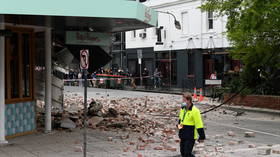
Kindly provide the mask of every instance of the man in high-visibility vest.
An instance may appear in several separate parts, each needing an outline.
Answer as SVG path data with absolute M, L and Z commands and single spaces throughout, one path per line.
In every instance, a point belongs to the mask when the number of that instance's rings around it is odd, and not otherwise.
M 196 141 L 198 138 L 198 142 L 204 142 L 205 138 L 204 128 L 203 127 L 203 123 L 199 109 L 193 105 L 191 95 L 184 93 L 183 96 L 183 102 L 179 115 L 179 124 L 178 124 L 180 143 L 180 150 L 182 157 L 195 157 L 192 153 L 193 147 L 195 143 L 195 139 Z

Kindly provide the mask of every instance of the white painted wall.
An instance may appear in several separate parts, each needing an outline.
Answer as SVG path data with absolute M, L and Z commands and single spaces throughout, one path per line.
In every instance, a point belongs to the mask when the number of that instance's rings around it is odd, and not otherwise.
M 157 38 L 155 34 L 155 28 L 147 28 L 147 34 L 146 38 L 139 37 L 139 33 L 143 33 L 143 29 L 141 30 L 136 30 L 136 36 L 134 39 L 132 31 L 126 32 L 126 49 L 138 48 L 153 47 L 155 51 L 159 51 L 170 50 L 170 49 L 174 50 L 194 48 L 213 48 L 231 47 L 226 37 L 222 32 L 225 32 L 226 18 L 224 17 L 214 17 L 214 27 L 211 31 L 207 29 L 207 13 L 202 11 L 197 7 L 201 6 L 201 0 L 149 0 L 144 4 L 160 11 L 169 12 L 175 15 L 177 20 L 181 22 L 182 30 L 177 30 L 174 25 L 174 18 L 170 15 L 162 13 L 158 13 L 158 26 L 163 26 L 164 28 L 162 31 L 162 40 L 165 45 L 155 45 Z M 166 31 L 166 38 L 164 38 L 164 31 Z M 212 39 L 210 38 L 212 35 Z

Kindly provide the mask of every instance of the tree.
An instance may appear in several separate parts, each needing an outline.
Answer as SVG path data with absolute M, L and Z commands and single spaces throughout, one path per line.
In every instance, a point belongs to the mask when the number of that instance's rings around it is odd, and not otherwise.
M 228 20 L 226 25 L 227 29 L 226 34 L 232 45 L 232 49 L 231 53 L 232 57 L 239 59 L 245 64 L 241 77 L 243 85 L 251 89 L 254 93 L 261 94 L 275 94 L 280 95 L 280 73 L 280 0 L 206 0 L 201 9 L 205 11 L 213 11 L 218 13 L 218 16 L 227 16 Z

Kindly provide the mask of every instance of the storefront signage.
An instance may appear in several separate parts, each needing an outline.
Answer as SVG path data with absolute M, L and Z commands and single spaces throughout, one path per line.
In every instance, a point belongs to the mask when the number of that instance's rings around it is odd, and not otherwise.
M 71 31 L 67 31 L 66 34 L 66 44 L 73 45 L 92 45 L 105 46 L 109 46 L 111 43 L 111 34 L 107 33 L 88 32 Z
M 158 13 L 155 10 L 140 3 L 139 3 L 137 7 L 138 9 L 137 18 L 144 22 L 145 23 L 150 25 L 157 26 Z
M 145 11 L 145 18 L 144 22 L 146 23 L 150 23 L 151 19 L 152 21 L 151 9 L 150 8 L 146 8 Z
M 222 80 L 218 80 L 212 79 L 214 80 L 208 79 L 205 80 L 205 85 L 221 85 L 222 84 Z

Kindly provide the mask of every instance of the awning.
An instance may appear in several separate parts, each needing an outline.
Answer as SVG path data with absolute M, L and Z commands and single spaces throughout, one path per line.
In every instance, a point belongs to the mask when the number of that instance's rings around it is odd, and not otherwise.
M 99 32 L 111 32 L 124 31 L 143 28 L 156 26 L 157 22 L 157 14 L 154 10 L 147 7 L 141 3 L 135 1 L 121 0 L 83 0 L 79 1 L 65 0 L 28 0 L 24 1 L 14 0 L 7 0 L 1 1 L 0 10 L 0 14 L 9 15 L 6 19 L 11 23 L 15 21 L 19 23 L 34 25 L 44 25 L 44 17 L 52 16 L 52 26 L 67 28 L 71 28 L 74 30 L 79 30 L 79 28 L 90 27 L 90 28 Z
M 210 53 L 206 52 L 203 52 L 203 55 L 222 55 L 229 54 L 229 52 L 223 52 L 225 51 L 221 52 L 208 52 Z

